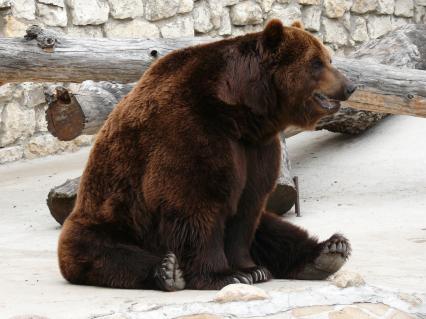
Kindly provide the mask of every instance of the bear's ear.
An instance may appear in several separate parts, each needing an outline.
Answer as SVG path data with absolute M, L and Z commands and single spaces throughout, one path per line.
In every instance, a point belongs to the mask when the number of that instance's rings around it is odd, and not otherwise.
M 269 21 L 265 28 L 263 32 L 263 39 L 264 45 L 270 48 L 276 48 L 284 39 L 284 27 L 281 21 L 277 19 L 272 19 L 274 20 Z
M 291 26 L 297 28 L 304 30 L 304 26 L 303 25 L 300 21 L 297 20 L 293 22 Z

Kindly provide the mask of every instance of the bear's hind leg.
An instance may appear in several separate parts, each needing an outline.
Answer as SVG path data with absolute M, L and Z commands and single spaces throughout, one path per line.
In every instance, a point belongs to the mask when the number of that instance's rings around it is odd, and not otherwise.
M 288 278 L 318 280 L 326 278 L 341 268 L 346 261 L 350 254 L 350 245 L 348 240 L 341 235 L 336 234 L 326 241 L 319 243 L 316 238 L 309 237 L 308 233 L 304 230 L 283 220 L 277 216 L 270 213 L 264 213 L 261 218 L 251 249 L 252 256 L 256 263 L 269 269 L 275 278 L 284 279 Z
M 176 257 L 173 253 L 161 254 L 156 255 L 132 243 L 122 234 L 115 232 L 105 225 L 84 225 L 67 220 L 64 225 L 59 242 L 58 249 L 59 265 L 62 274 L 70 283 L 128 289 L 159 289 L 167 291 L 182 290 L 185 285 Z

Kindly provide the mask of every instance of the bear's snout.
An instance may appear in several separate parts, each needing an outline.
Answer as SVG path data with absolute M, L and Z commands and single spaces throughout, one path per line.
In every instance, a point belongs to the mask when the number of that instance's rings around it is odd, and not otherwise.
M 345 100 L 349 99 L 350 96 L 354 93 L 357 88 L 357 86 L 351 81 L 349 80 L 348 79 L 344 89 L 344 94 Z

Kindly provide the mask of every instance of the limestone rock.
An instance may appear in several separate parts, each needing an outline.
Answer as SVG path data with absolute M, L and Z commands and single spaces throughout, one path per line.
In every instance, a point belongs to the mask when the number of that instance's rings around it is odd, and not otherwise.
M 377 6 L 376 11 L 381 14 L 393 14 L 394 10 L 394 8 L 395 0 L 378 0 L 377 2 Z
M 396 16 L 407 17 L 412 17 L 414 14 L 414 5 L 413 0 L 395 0 L 395 8 L 394 13 Z
M 411 306 L 416 307 L 421 306 L 423 303 L 423 299 L 415 293 L 411 294 L 412 293 L 400 292 L 398 294 L 399 299 L 400 299 L 410 304 Z
M 5 106 L 1 114 L 0 123 L 0 148 L 11 144 L 15 142 L 19 139 L 22 139 L 30 136 L 34 133 L 35 129 L 35 113 L 34 109 L 25 109 L 21 107 L 14 101 L 12 101 Z
M 351 11 L 357 13 L 364 13 L 368 12 L 373 11 L 376 9 L 377 5 L 377 0 L 354 0 L 353 4 L 351 8 Z
M 205 33 L 213 29 L 213 25 L 211 21 L 211 14 L 208 5 L 206 1 L 198 1 L 195 5 L 194 9 L 192 13 L 193 16 L 194 26 L 195 31 L 202 33 Z
M 115 20 L 109 20 L 104 26 L 104 30 L 106 37 L 111 38 L 158 38 L 160 34 L 158 29 L 156 25 L 140 18 L 136 19 L 123 21 Z
M 68 142 L 60 141 L 51 135 L 49 134 L 42 134 L 38 135 L 32 136 L 24 147 L 24 158 L 31 159 L 57 153 L 66 151 L 71 152 L 77 151 L 80 147 L 90 145 L 93 140 L 93 136 L 87 135 L 80 136 L 73 140 Z
M 422 6 L 416 6 L 414 12 L 414 22 L 417 23 L 425 23 L 426 25 L 426 7 Z
M 78 149 L 73 142 L 62 142 L 58 140 L 50 134 L 42 134 L 44 135 L 33 136 L 29 139 L 27 143 L 24 147 L 24 157 L 28 159 L 33 159 L 39 157 L 57 153 L 64 150 L 71 151 L 75 151 Z
M 363 311 L 362 309 L 351 306 L 347 306 L 337 311 L 334 311 L 328 314 L 328 318 L 331 319 L 344 319 L 348 318 L 348 319 L 352 318 L 361 319 L 371 319 L 375 318 L 371 316 L 368 313 Z
M 384 316 L 388 311 L 390 307 L 387 305 L 380 303 L 359 303 L 358 306 L 359 307 L 368 311 L 380 317 Z
M 71 10 L 72 21 L 74 25 L 97 25 L 105 23 L 108 19 L 109 11 L 109 7 L 105 0 L 68 0 L 68 5 L 70 6 Z
M 361 275 L 357 273 L 349 271 L 340 271 L 335 274 L 331 276 L 329 280 L 335 285 L 340 288 L 357 287 L 365 285 L 365 282 Z
M 263 19 L 262 14 L 262 10 L 259 4 L 247 0 L 237 4 L 231 8 L 230 14 L 232 23 L 235 25 L 241 25 L 258 24 L 262 23 Z
M 0 106 L 7 104 L 7 102 L 15 100 L 18 104 L 22 104 L 23 102 L 23 92 L 26 87 L 25 83 L 7 83 L 1 86 L 0 87 Z M 26 82 L 27 84 L 30 82 Z
M 324 0 L 324 4 L 326 16 L 331 18 L 335 18 L 342 17 L 347 10 L 349 10 L 352 4 L 352 0 Z
M 0 148 L 0 164 L 3 164 L 9 162 L 15 161 L 21 159 L 23 155 L 23 147 L 21 146 L 12 146 L 10 147 Z
M 3 33 L 5 37 L 20 37 L 25 36 L 28 25 L 22 22 L 21 22 L 14 17 L 12 16 L 6 16 L 4 19 L 4 24 L 2 29 L 2 33 Z
M 185 316 L 181 316 L 175 319 L 226 319 L 225 317 L 213 314 L 204 313 L 202 314 L 198 314 Z
M 36 8 L 34 0 L 13 0 L 12 2 L 11 0 L 12 15 L 16 18 L 21 19 L 34 20 L 35 18 L 35 12 Z
M 194 1 L 192 0 L 181 0 L 179 5 L 178 12 L 179 13 L 187 13 L 192 11 L 194 6 Z
M 221 289 L 216 295 L 214 299 L 215 302 L 223 303 L 237 301 L 244 301 L 259 300 L 270 299 L 269 295 L 263 290 L 257 287 L 251 285 L 241 284 L 230 284 Z
M 232 28 L 229 10 L 228 8 L 224 8 L 221 19 L 221 24 L 219 29 L 218 32 L 219 35 L 223 36 L 232 34 Z
M 67 24 L 67 17 L 66 8 L 58 6 L 46 5 L 47 4 L 37 3 L 38 14 L 41 20 L 45 25 L 50 26 L 56 26 L 65 27 Z
M 268 19 L 271 19 L 276 18 L 281 20 L 285 25 L 289 25 L 296 20 L 301 20 L 302 16 L 301 10 L 299 5 L 290 5 L 274 4 L 268 16 Z
M 332 20 L 327 18 L 323 18 L 322 25 L 323 23 L 324 31 L 324 41 L 328 43 L 331 43 L 341 45 L 345 45 L 347 42 L 347 33 L 345 28 L 340 22 L 336 20 Z
M 422 6 L 426 6 L 426 0 L 415 0 L 416 4 Z
M 410 23 L 410 19 L 408 18 L 399 17 L 391 16 L 391 20 L 392 30 L 393 30 L 399 27 L 406 25 Z
M 236 26 L 233 27 L 232 35 L 235 36 L 239 36 L 244 35 L 248 33 L 259 32 L 263 30 L 263 26 L 261 24 L 257 24 L 257 25 Z
M 223 7 L 222 0 L 207 0 L 208 5 L 210 10 L 211 17 L 211 21 L 215 29 L 218 29 L 220 26 L 222 13 Z
M 300 4 L 307 5 L 320 5 L 321 1 L 319 0 L 298 0 L 299 5 Z
M 256 1 L 261 7 L 264 13 L 265 12 L 269 12 L 271 10 L 272 6 L 275 1 L 276 0 L 256 0 Z
M 145 10 L 146 19 L 150 21 L 155 21 L 174 16 L 178 11 L 180 4 L 180 0 L 147 0 Z
M 185 16 L 177 16 L 171 21 L 167 23 L 163 26 L 160 29 L 162 37 L 166 38 L 189 37 L 194 36 L 194 21 L 192 16 L 193 15 L 189 14 Z
M 363 42 L 369 39 L 367 27 L 367 23 L 366 23 L 365 19 L 359 16 L 354 16 L 353 18 L 352 16 L 351 31 L 351 35 L 353 40 L 359 42 Z
M 40 105 L 34 108 L 35 112 L 35 132 L 46 132 L 48 131 L 47 126 L 46 116 L 45 112 L 47 108 L 47 105 Z
M 63 8 L 65 7 L 65 5 L 64 0 L 37 0 L 38 2 L 39 3 L 40 3 L 56 6 Z
M 370 16 L 367 22 L 367 25 L 370 38 L 374 39 L 379 37 L 383 35 L 392 30 L 392 27 L 391 20 L 390 16 Z
M 83 26 L 72 26 L 68 28 L 67 29 L 67 34 L 72 37 L 96 38 L 102 38 L 103 36 L 102 27 L 100 26 L 92 26 L 88 25 L 88 26 L 81 27 Z
M 309 30 L 310 31 L 318 31 L 320 30 L 321 18 L 321 11 L 322 13 L 321 7 L 317 6 L 309 6 L 305 8 L 304 7 L 302 15 L 302 19 L 305 29 Z
M 290 3 L 290 0 L 276 0 L 277 3 L 280 3 L 285 4 Z M 307 0 L 309 1 L 311 0 Z
M 297 318 L 311 316 L 319 316 L 323 313 L 329 312 L 330 311 L 334 309 L 334 307 L 332 306 L 325 306 L 319 305 L 321 306 L 315 306 L 303 307 L 297 308 L 292 310 L 291 314 L 295 317 Z
M 33 108 L 37 106 L 46 102 L 44 93 L 44 89 L 43 85 L 39 83 L 25 82 L 18 85 L 18 90 L 22 90 L 22 93 L 17 100 L 19 101 L 21 106 L 24 106 L 29 108 Z
M 0 0 L 0 8 L 9 8 L 11 5 L 11 0 Z
M 223 0 L 223 6 L 231 6 L 236 4 L 240 1 L 238 0 Z
M 96 135 L 81 135 L 72 141 L 76 146 L 81 147 L 87 146 L 92 144 L 95 140 L 96 139 Z
M 144 5 L 143 0 L 108 0 L 109 3 L 111 16 L 116 19 L 123 19 L 139 17 L 143 16 L 144 12 Z

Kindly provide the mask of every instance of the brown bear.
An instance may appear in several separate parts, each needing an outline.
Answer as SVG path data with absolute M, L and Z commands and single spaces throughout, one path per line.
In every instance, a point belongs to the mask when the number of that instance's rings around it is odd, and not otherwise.
M 118 104 L 99 133 L 83 175 L 75 207 L 63 226 L 58 251 L 61 273 L 70 283 L 123 288 L 159 289 L 169 291 L 184 289 L 219 289 L 231 283 L 258 283 L 274 278 L 322 279 L 339 269 L 350 254 L 349 241 L 337 233 L 323 243 L 309 236 L 307 232 L 265 211 L 265 203 L 276 182 L 280 163 L 279 132 L 291 125 L 310 128 L 323 116 L 338 111 L 338 100 L 346 100 L 356 88 L 331 65 L 330 56 L 324 46 L 297 23 L 285 28 L 279 20 L 272 20 L 261 32 L 178 50 L 160 59 L 149 68 L 129 95 Z

